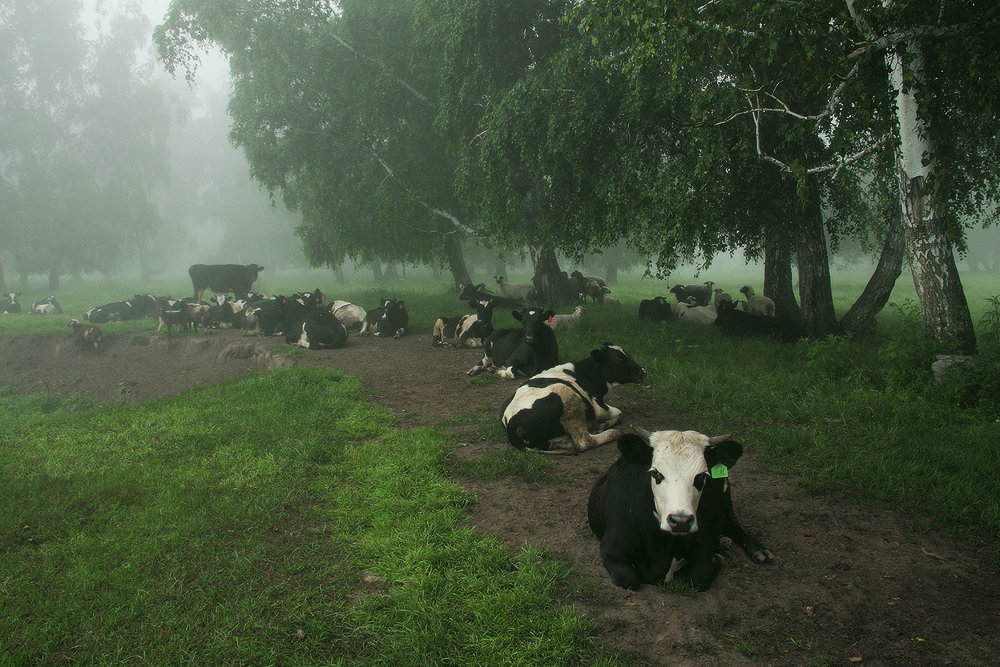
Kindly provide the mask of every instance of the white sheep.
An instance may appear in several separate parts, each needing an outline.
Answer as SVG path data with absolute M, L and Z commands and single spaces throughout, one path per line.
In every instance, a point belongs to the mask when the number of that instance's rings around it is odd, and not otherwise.
M 572 328 L 578 326 L 583 312 L 583 307 L 579 305 L 574 308 L 573 314 L 558 314 L 554 315 L 546 322 L 553 330 L 561 328 Z
M 695 297 L 687 297 L 686 302 L 678 303 L 675 309 L 677 318 L 680 320 L 699 325 L 712 325 L 717 317 L 717 313 L 715 309 L 709 306 L 698 306 Z
M 747 299 L 741 304 L 744 311 L 751 314 L 770 317 L 774 317 L 775 313 L 775 304 L 773 300 L 768 297 L 761 295 L 756 295 L 752 287 L 748 285 L 745 285 L 739 290 Z
M 534 286 L 530 284 L 513 284 L 505 282 L 503 276 L 498 275 L 494 277 L 503 295 L 510 298 L 526 303 L 530 301 L 533 297 L 535 292 Z

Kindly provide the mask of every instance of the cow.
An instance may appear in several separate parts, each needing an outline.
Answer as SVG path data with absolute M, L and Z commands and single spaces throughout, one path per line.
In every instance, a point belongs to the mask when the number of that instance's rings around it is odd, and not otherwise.
M 637 590 L 641 584 L 657 584 L 674 579 L 703 592 L 710 587 L 721 567 L 722 536 L 740 546 L 754 563 L 774 561 L 773 553 L 740 526 L 733 509 L 728 471 L 743 454 L 743 446 L 728 435 L 709 438 L 697 431 L 669 431 L 626 433 L 617 440 L 621 457 L 593 484 L 588 503 L 588 524 L 600 543 L 601 558 L 614 583 L 622 588 Z
M 405 334 L 409 322 L 408 315 L 404 302 L 393 299 L 389 299 L 382 302 L 382 314 L 378 321 L 378 325 L 374 334 L 375 336 L 392 335 L 393 339 L 398 339 Z
M 469 305 L 477 312 L 456 317 L 441 317 L 437 319 L 432 330 L 432 345 L 439 347 L 443 346 L 465 348 L 474 348 L 481 347 L 486 339 L 493 330 L 492 317 L 495 310 L 494 299 L 479 301 L 470 301 Z
M 119 301 L 102 305 L 88 310 L 84 315 L 86 320 L 93 323 L 102 323 L 124 321 L 137 319 L 137 315 L 132 305 L 129 301 Z
M 805 331 L 801 324 L 791 319 L 764 316 L 738 310 L 733 302 L 721 302 L 719 306 L 717 316 L 714 322 L 724 336 L 748 338 L 762 336 L 773 336 L 789 343 L 805 336 Z
M 92 348 L 99 353 L 103 348 L 103 332 L 99 327 L 92 325 L 86 325 L 82 324 L 76 319 L 70 319 L 68 323 L 73 332 L 74 339 L 81 348 Z
M 669 290 L 670 293 L 674 294 L 678 303 L 686 303 L 690 297 L 694 297 L 696 306 L 708 306 L 712 300 L 714 282 L 708 281 L 700 285 L 676 285 Z
M 190 321 L 189 314 L 183 302 L 176 302 L 174 306 L 161 309 L 158 313 L 158 323 L 155 334 L 159 335 L 163 327 L 166 326 L 168 338 L 172 335 L 172 326 L 177 326 L 183 331 L 187 331 L 190 326 Z
M 257 280 L 258 274 L 265 268 L 256 264 L 245 265 L 233 264 L 210 265 L 202 264 L 194 264 L 189 267 L 188 272 L 193 284 L 194 294 L 194 299 L 200 302 L 203 292 L 208 289 L 216 293 L 227 293 L 231 292 L 238 295 L 250 292 L 252 284 Z
M 558 365 L 535 375 L 519 387 L 503 406 L 501 422 L 510 444 L 519 450 L 528 448 L 547 452 L 576 454 L 618 439 L 622 431 L 612 428 L 622 420 L 622 411 L 605 403 L 604 398 L 611 387 L 623 383 L 640 383 L 645 377 L 647 372 L 620 347 L 605 341 L 600 348 L 592 351 L 589 357 L 580 361 Z M 590 433 L 590 423 L 595 423 L 598 433 Z
M 33 303 L 31 307 L 30 313 L 43 315 L 54 314 L 60 314 L 63 312 L 61 307 L 54 296 L 48 296 L 44 299 Z
M 358 335 L 364 335 L 368 332 L 369 324 L 367 317 L 367 312 L 362 307 L 347 301 L 339 300 L 335 300 L 329 306 L 329 311 L 349 330 L 358 329 Z
M 343 323 L 327 310 L 313 308 L 306 316 L 304 320 L 290 327 L 286 334 L 286 340 L 288 344 L 308 349 L 327 349 L 340 348 L 346 343 L 348 336 L 348 331 Z
M 640 320 L 661 321 L 669 321 L 675 319 L 674 314 L 666 297 L 658 296 L 651 299 L 642 300 L 639 305 L 638 315 Z
M 522 324 L 521 328 L 508 328 L 496 330 L 489 335 L 484 345 L 485 353 L 483 359 L 466 373 L 473 377 L 486 370 L 494 370 L 499 377 L 511 380 L 520 375 L 529 377 L 558 364 L 558 345 L 555 334 L 544 322 L 555 313 L 551 310 L 529 309 L 524 311 L 512 311 L 512 316 Z
M 11 314 L 17 314 L 21 313 L 21 306 L 19 300 L 19 294 L 14 292 L 5 293 L 0 300 L 0 315 Z
M 521 303 L 515 299 L 496 295 L 486 290 L 485 283 L 473 284 L 459 284 L 458 287 L 460 292 L 459 299 L 466 301 L 480 301 L 493 300 L 495 308 L 500 309 L 511 309 L 520 307 Z

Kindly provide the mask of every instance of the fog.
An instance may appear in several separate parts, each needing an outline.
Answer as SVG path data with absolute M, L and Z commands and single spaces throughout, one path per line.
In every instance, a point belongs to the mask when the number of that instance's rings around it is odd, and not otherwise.
M 244 155 L 228 141 L 230 121 L 226 111 L 230 89 L 227 61 L 219 52 L 204 53 L 194 82 L 168 75 L 155 55 L 151 40 L 152 29 L 163 20 L 169 0 L 149 0 L 143 3 L 88 0 L 80 5 L 79 25 L 69 21 L 73 0 L 54 2 L 29 17 L 23 8 L 38 4 L 17 0 L 0 14 L 0 22 L 7 21 L 0 56 L 16 84 L 0 96 L 9 141 L 0 144 L 0 206 L 0 286 L 45 282 L 57 288 L 60 276 L 86 279 L 182 279 L 191 263 L 258 263 L 276 271 L 304 270 L 307 265 L 295 229 L 302 220 L 252 182 Z M 969 233 L 968 254 L 959 258 L 962 271 L 1000 271 L 1000 229 L 974 230 Z M 738 252 L 717 256 L 706 271 L 690 265 L 679 267 L 677 277 L 743 269 L 763 273 Z M 834 271 L 870 267 L 872 250 L 844 240 L 831 264 Z M 487 279 L 498 265 L 496 257 L 469 247 L 467 260 L 474 278 Z M 623 271 L 642 271 L 646 259 L 635 256 L 623 265 Z M 500 267 L 521 273 L 531 272 L 522 261 L 509 259 Z M 601 257 L 591 258 L 581 266 L 597 273 L 603 270 Z

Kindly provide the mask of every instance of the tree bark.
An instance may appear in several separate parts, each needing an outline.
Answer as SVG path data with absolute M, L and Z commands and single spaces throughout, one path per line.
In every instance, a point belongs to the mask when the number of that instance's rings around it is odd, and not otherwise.
M 8 292 L 3 269 L 2 263 L 0 263 L 0 292 L 4 293 Z
M 334 269 L 337 285 L 346 285 L 346 280 L 342 264 L 338 264 Z
M 833 302 L 829 262 L 820 200 L 817 194 L 811 194 L 803 210 L 804 218 L 797 252 L 799 283 L 799 291 L 802 319 L 808 336 L 821 338 L 842 332 L 837 322 Z
M 927 186 L 927 181 L 933 170 L 933 146 L 926 126 L 920 116 L 918 102 L 912 86 L 905 83 L 903 54 L 895 50 L 886 56 L 891 87 L 896 94 L 896 109 L 899 133 L 897 148 L 897 165 L 902 217 L 907 253 L 918 300 L 920 304 L 925 332 L 936 341 L 944 343 L 956 342 L 963 353 L 974 354 L 976 350 L 976 338 L 970 313 L 955 261 L 953 247 L 942 226 L 935 205 L 933 194 Z M 918 85 L 923 81 L 922 53 L 917 43 L 908 43 L 905 50 L 909 60 L 909 73 Z
M 839 322 L 844 331 L 859 334 L 874 332 L 876 316 L 886 304 L 900 274 L 905 243 L 902 223 L 897 218 L 887 231 L 878 263 L 863 292 Z
M 384 282 L 384 277 L 380 261 L 376 260 L 372 260 L 371 265 L 373 274 L 373 278 L 376 283 Z
M 59 283 L 60 274 L 57 270 L 53 270 L 49 272 L 49 277 L 48 282 L 49 290 L 58 290 L 60 286 Z
M 532 281 L 536 291 L 535 302 L 553 307 L 569 304 L 575 299 L 575 290 L 568 277 L 559 266 L 555 252 L 550 246 L 545 246 L 539 249 L 535 266 L 535 272 Z
M 618 272 L 619 266 L 617 262 L 611 262 L 605 265 L 606 274 L 605 275 L 606 284 L 610 286 L 618 284 Z
M 789 248 L 787 239 L 784 234 L 771 232 L 765 240 L 764 247 L 764 280 L 763 293 L 775 302 L 776 316 L 793 319 L 800 319 L 801 315 L 798 303 L 795 297 L 791 266 L 791 252 Z
M 473 282 L 468 270 L 461 244 L 455 234 L 450 234 L 445 237 L 444 244 L 444 248 L 450 271 L 452 275 L 456 288 L 461 284 L 467 285 Z

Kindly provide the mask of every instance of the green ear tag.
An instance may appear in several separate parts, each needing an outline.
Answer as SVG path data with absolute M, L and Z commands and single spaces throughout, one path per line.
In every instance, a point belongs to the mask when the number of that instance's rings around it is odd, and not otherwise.
M 720 463 L 715 465 L 710 469 L 711 477 L 714 478 L 728 478 L 728 467 L 724 464 Z

